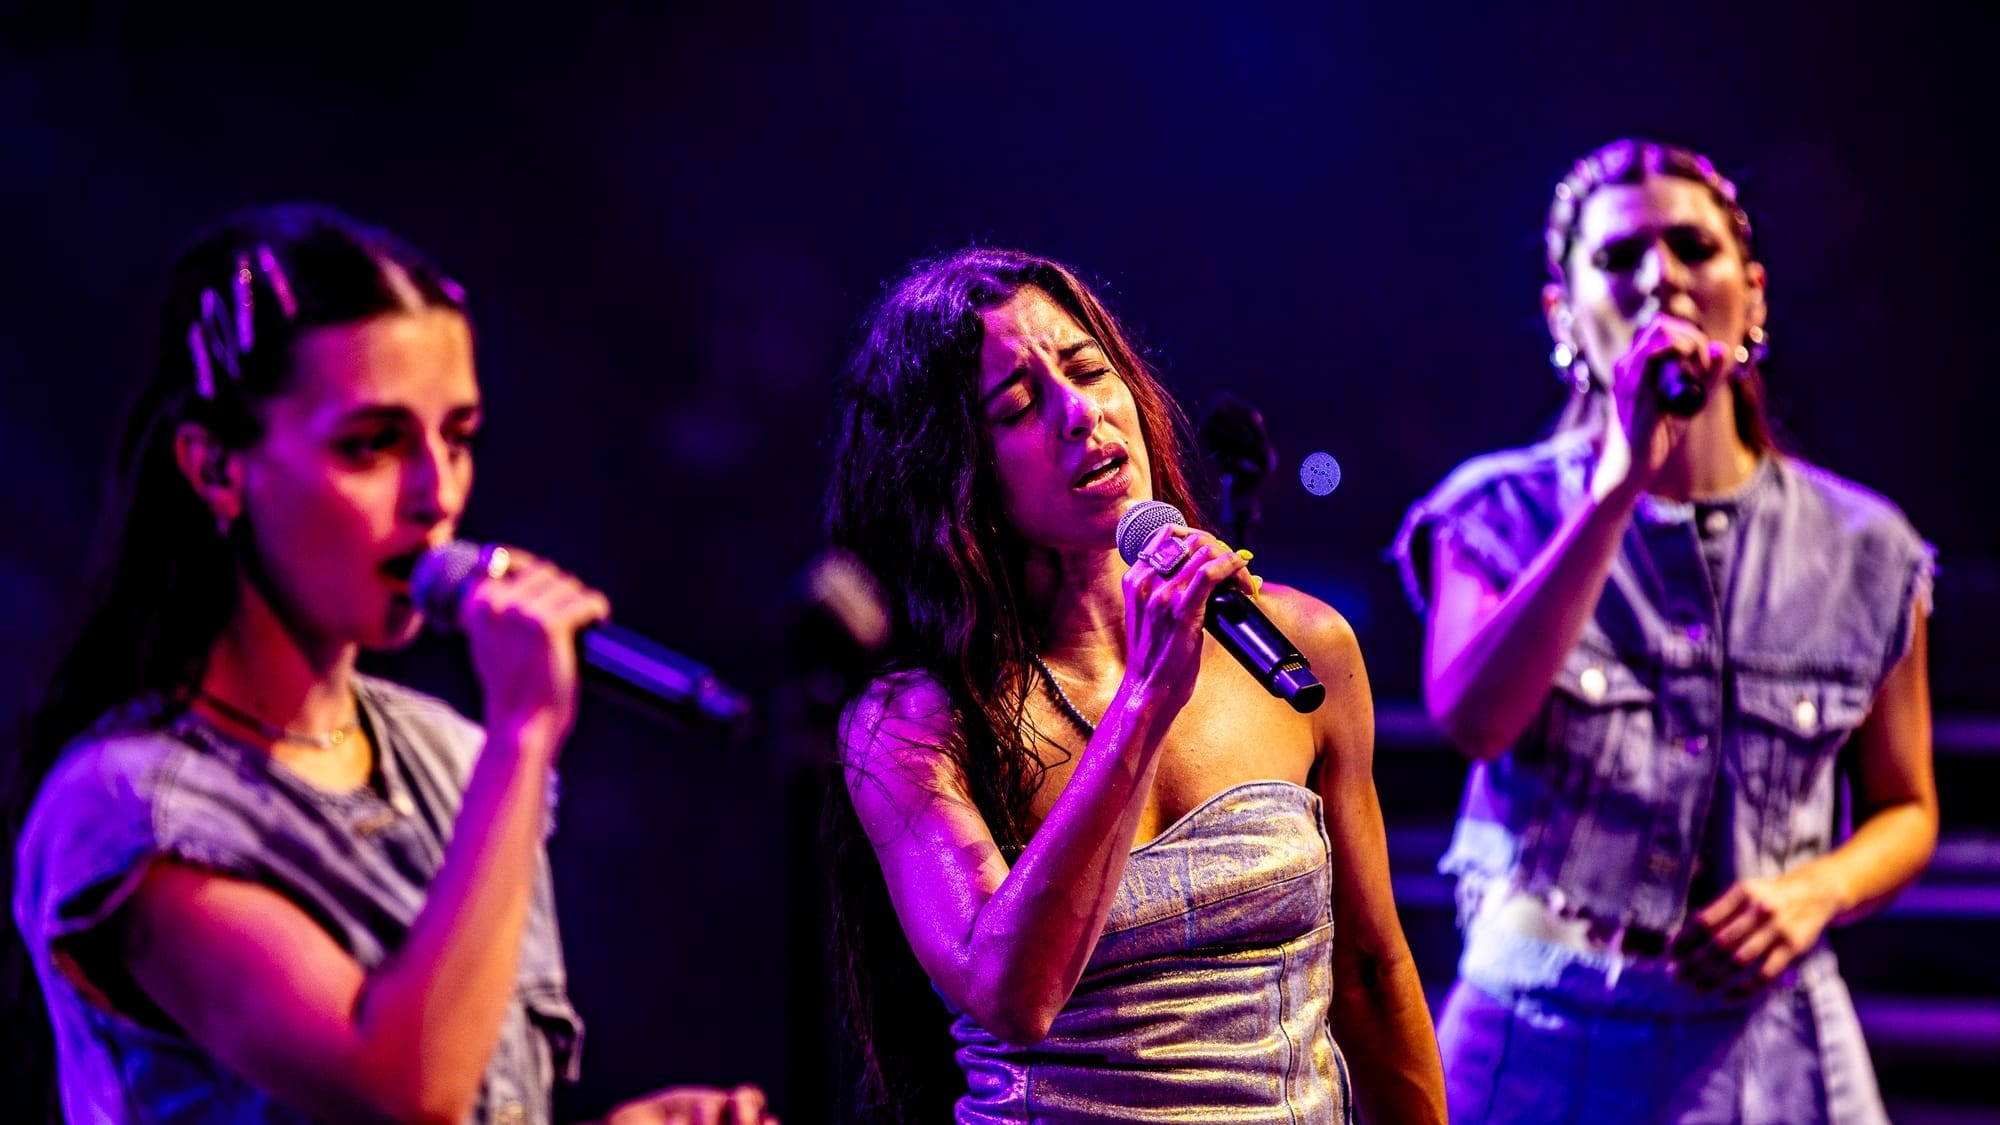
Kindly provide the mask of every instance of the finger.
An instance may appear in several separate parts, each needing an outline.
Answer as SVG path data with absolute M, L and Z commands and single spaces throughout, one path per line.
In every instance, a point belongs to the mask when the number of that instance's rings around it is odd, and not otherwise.
M 752 1085 L 745 1084 L 737 1087 L 731 1091 L 729 1104 L 734 1125 L 758 1125 L 765 1116 L 765 1100 L 761 1090 Z
M 1170 582 L 1177 609 L 1184 611 L 1197 606 L 1205 606 L 1207 599 L 1222 582 L 1247 569 L 1247 564 L 1234 553 L 1228 553 L 1220 543 L 1211 540 L 1198 547 Z
M 1766 935 L 1762 935 L 1744 947 L 1738 960 L 1721 982 L 1721 990 L 1730 996 L 1739 998 L 1756 993 L 1782 972 L 1782 965 L 1789 962 L 1789 953 L 1783 946 L 1779 936 L 1774 929 Z

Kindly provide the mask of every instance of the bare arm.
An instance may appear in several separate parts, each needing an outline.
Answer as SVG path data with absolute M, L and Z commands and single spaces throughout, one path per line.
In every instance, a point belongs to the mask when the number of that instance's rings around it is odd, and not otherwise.
M 1565 657 L 1576 644 L 1598 602 L 1634 508 L 1675 451 L 1688 439 L 1691 420 L 1661 415 L 1654 390 L 1661 360 L 1679 355 L 1712 393 L 1729 369 L 1719 347 L 1688 322 L 1661 315 L 1648 322 L 1614 366 L 1613 387 L 1618 419 L 1605 430 L 1587 501 L 1567 518 L 1505 592 L 1497 591 L 1445 541 L 1439 542 L 1433 570 L 1433 601 L 1427 629 L 1425 696 L 1430 716 L 1460 749 L 1476 760 L 1489 760 L 1511 746 L 1537 714 Z
M 950 1002 L 1007 1043 L 1032 1044 L 1043 1038 L 1082 975 L 1110 909 L 1158 766 L 1162 737 L 1192 691 L 1201 653 L 1201 618 L 1208 593 L 1245 565 L 1210 536 L 1193 531 L 1200 543 L 1174 577 L 1164 579 L 1143 563 L 1125 576 L 1128 666 L 1124 679 L 1059 798 L 1011 870 L 969 796 L 957 766 L 941 752 L 952 736 L 946 695 L 936 684 L 910 677 L 877 685 L 850 715 L 842 736 L 848 790 L 882 867 L 894 906 L 917 959 Z
M 1375 1122 L 1444 1122 L 1444 1086 L 1437 1043 L 1420 980 L 1394 902 L 1383 818 L 1372 776 L 1374 737 L 1372 697 L 1359 645 L 1350 626 L 1335 610 L 1297 592 L 1269 585 L 1259 599 L 1289 637 L 1296 639 L 1328 688 L 1328 698 L 1313 717 L 1318 753 L 1312 781 L 1323 802 L 1333 868 L 1333 912 L 1335 921 L 1333 1023 L 1337 1039 L 1352 1067 L 1357 1100 L 1364 1120 Z
M 1602 500 L 1592 499 L 1570 516 L 1503 595 L 1444 538 L 1434 552 L 1433 597 L 1427 625 L 1425 696 L 1429 714 L 1455 745 L 1475 760 L 1491 759 L 1512 745 L 1539 710 L 1565 657 L 1578 641 L 1601 596 L 1622 537 L 1637 501 L 1637 490 L 1618 489 Z
M 542 824 L 548 753 L 499 744 L 491 738 L 469 788 L 443 868 L 405 947 L 372 978 L 310 917 L 278 891 L 169 862 L 153 863 L 129 906 L 125 961 L 134 979 L 195 1041 L 260 1088 L 304 1111 L 333 1120 L 458 1121 L 471 1108 L 511 993 Z
M 506 582 L 483 582 L 465 598 L 464 621 L 486 699 L 487 740 L 470 779 L 441 868 L 405 942 L 388 963 L 366 972 L 305 912 L 272 889 L 165 861 L 152 863 L 124 913 L 124 961 L 133 979 L 194 1041 L 278 1100 L 318 1116 L 339 1120 L 461 1121 L 473 1106 L 510 999 L 541 841 L 549 771 L 575 711 L 574 632 L 609 611 L 603 598 L 556 569 L 523 555 Z

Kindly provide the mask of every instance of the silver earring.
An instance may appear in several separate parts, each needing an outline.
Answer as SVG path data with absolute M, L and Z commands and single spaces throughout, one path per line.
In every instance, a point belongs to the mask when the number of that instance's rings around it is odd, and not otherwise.
M 1760 326 L 1751 326 L 1746 333 L 1746 341 L 1735 348 L 1731 356 L 1738 367 L 1747 367 L 1761 362 L 1768 353 L 1768 332 Z
M 1572 345 L 1566 341 L 1557 341 L 1550 355 L 1550 361 L 1556 372 L 1558 379 L 1568 385 L 1578 394 L 1588 393 L 1592 385 L 1591 373 Z

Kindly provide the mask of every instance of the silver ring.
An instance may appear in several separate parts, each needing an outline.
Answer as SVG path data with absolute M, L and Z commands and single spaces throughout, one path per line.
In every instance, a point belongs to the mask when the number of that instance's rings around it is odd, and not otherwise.
M 496 580 L 504 578 L 509 572 L 511 567 L 511 554 L 505 546 L 489 545 L 482 549 L 478 569 L 483 572 L 486 578 Z
M 1163 577 L 1171 577 L 1185 562 L 1190 552 L 1180 537 L 1171 536 L 1153 553 L 1144 559 Z M 1170 545 L 1173 549 L 1172 554 L 1162 560 L 1161 555 L 1165 554 Z

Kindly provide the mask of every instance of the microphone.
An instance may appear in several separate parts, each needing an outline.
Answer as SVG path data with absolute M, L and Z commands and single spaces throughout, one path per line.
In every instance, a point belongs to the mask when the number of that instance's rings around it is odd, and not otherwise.
M 1232 584 L 1216 589 L 1208 598 L 1204 625 L 1265 689 L 1300 713 L 1311 713 L 1325 700 L 1326 690 L 1310 669 L 1309 663 L 1254 603 L 1248 592 Z M 1187 526 L 1184 515 L 1171 505 L 1160 501 L 1138 501 L 1126 509 L 1117 526 L 1116 536 L 1119 552 L 1128 565 L 1135 564 L 1144 545 L 1160 527 L 1167 525 Z
M 1699 378 L 1687 369 L 1679 356 L 1669 356 L 1659 366 L 1656 384 L 1660 410 L 1664 413 L 1683 418 L 1691 417 L 1699 413 L 1705 405 L 1708 395 Z
M 580 669 L 585 682 L 653 715 L 689 726 L 717 727 L 741 734 L 752 710 L 746 697 L 721 682 L 710 669 L 645 637 L 614 624 L 602 623 L 581 630 L 576 641 Z M 422 555 L 411 574 L 411 597 L 418 608 L 440 629 L 453 633 L 459 628 L 458 611 L 467 592 L 484 577 L 485 549 L 478 543 L 456 539 Z

